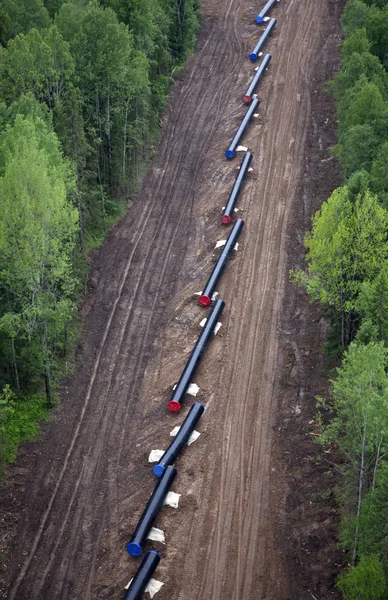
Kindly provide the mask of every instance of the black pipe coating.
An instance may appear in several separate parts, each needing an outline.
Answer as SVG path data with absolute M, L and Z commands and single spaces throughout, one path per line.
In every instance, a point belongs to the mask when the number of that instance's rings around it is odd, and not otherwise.
M 267 39 L 269 38 L 276 23 L 277 22 L 275 18 L 272 18 L 263 33 L 254 49 L 250 55 L 250 60 L 252 61 L 256 61 Z
M 199 299 L 200 304 L 207 306 L 211 303 L 211 298 L 215 290 L 217 283 L 225 268 L 239 236 L 244 226 L 244 221 L 241 219 L 237 219 L 229 235 L 222 252 L 217 261 Z
M 263 76 L 272 57 L 268 52 L 263 59 L 246 93 L 243 98 L 245 103 L 248 104 L 251 102 L 253 94 L 255 90 Z
M 261 23 L 263 22 L 264 18 L 269 11 L 273 6 L 277 0 L 268 0 L 268 1 L 264 7 L 256 18 L 256 22 L 260 24 Z
M 238 174 L 237 176 L 222 216 L 220 221 L 225 224 L 230 224 L 232 220 L 233 211 L 247 174 L 252 158 L 252 153 L 248 151 L 245 155 L 241 163 Z
M 249 123 L 252 117 L 260 102 L 260 99 L 256 98 L 252 102 L 243 120 L 232 141 L 229 147 L 226 151 L 225 154 L 228 159 L 232 159 L 235 155 L 235 150 L 240 140 L 248 126 Z
M 185 368 L 174 391 L 168 404 L 169 411 L 178 412 L 181 408 L 181 403 L 199 364 L 202 356 L 211 338 L 218 320 L 225 306 L 225 301 L 219 298 L 215 303 L 213 308 L 199 337 L 189 358 Z
M 150 580 L 160 561 L 160 555 L 155 551 L 151 550 L 146 552 L 139 568 L 127 590 L 123 600 L 141 600 L 144 592 Z
M 165 499 L 176 475 L 176 471 L 173 467 L 169 466 L 162 477 L 157 484 L 145 508 L 133 535 L 127 546 L 127 552 L 133 556 L 138 556 L 143 552 L 142 547 L 148 536 L 154 522 L 164 504 Z
M 153 471 L 157 477 L 161 477 L 165 471 L 167 466 L 172 465 L 188 441 L 203 413 L 205 408 L 201 403 L 195 402 L 192 406 L 188 414 L 182 424 L 177 434 L 157 464 L 154 466 Z

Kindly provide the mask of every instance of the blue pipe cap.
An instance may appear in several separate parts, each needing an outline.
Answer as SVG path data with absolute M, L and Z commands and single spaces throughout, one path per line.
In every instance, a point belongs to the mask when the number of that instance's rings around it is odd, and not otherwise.
M 162 477 L 162 476 L 166 470 L 166 469 L 163 465 L 159 464 L 158 464 L 153 467 L 153 472 L 158 478 Z
M 250 60 L 252 61 L 256 61 L 258 57 L 256 53 L 251 53 L 250 56 Z
M 141 555 L 142 553 L 142 548 L 139 544 L 132 542 L 131 542 L 127 544 L 127 550 L 129 554 L 135 557 L 137 557 Z
M 259 14 L 256 18 L 256 22 L 259 24 L 261 24 L 263 21 L 263 16 L 262 18 Z
M 228 149 L 229 150 L 226 150 L 225 154 L 226 158 L 230 159 L 234 158 L 235 154 L 236 153 L 232 150 Z

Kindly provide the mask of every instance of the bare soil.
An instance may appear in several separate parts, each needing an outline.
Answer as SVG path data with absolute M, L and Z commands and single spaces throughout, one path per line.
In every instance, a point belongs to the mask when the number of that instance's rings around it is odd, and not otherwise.
M 148 543 L 163 555 L 156 577 L 165 583 L 157 600 L 304 600 L 337 597 L 332 584 L 342 556 L 334 547 L 336 515 L 329 493 L 333 479 L 318 460 L 319 450 L 314 443 L 314 394 L 326 392 L 322 351 L 325 327 L 318 308 L 309 305 L 303 292 L 288 283 L 288 268 L 303 265 L 303 236 L 313 213 L 340 181 L 334 162 L 327 151 L 335 142 L 334 106 L 322 89 L 339 65 L 340 17 L 345 0 L 284 0 L 276 8 L 277 25 L 266 49 L 272 53 L 272 62 L 260 89 L 259 115 L 242 141 L 254 154 L 253 169 L 238 205 L 246 222 L 237 254 L 230 263 L 217 291 L 226 302 L 221 331 L 212 342 L 195 378 L 207 409 L 200 423 L 201 438 L 178 459 L 174 491 L 182 494 L 179 510 L 164 508 L 156 524 L 166 532 L 166 546 Z M 228 162 L 223 154 L 246 109 L 241 100 L 254 72 L 248 57 L 262 29 L 253 22 L 262 3 L 239 0 L 202 0 L 203 19 L 195 54 L 189 59 L 170 95 L 157 156 L 133 205 L 93 258 L 88 291 L 81 306 L 86 328 L 77 355 L 75 372 L 63 388 L 61 403 L 35 443 L 25 444 L 0 493 L 1 507 L 0 539 L 7 566 L 2 583 L 0 597 L 10 600 L 81 600 L 122 598 L 123 589 L 140 564 L 124 549 L 155 483 L 147 458 L 151 449 L 167 447 L 170 429 L 181 422 L 192 402 L 188 396 L 180 415 L 169 414 L 165 404 L 198 335 L 200 320 L 207 314 L 192 294 L 202 289 L 215 259 L 214 243 L 228 235 L 219 218 L 235 177 L 239 158 Z

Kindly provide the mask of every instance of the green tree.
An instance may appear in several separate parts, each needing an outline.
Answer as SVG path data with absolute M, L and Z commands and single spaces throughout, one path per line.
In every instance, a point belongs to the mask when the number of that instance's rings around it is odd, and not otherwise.
M 361 508 L 359 522 L 359 554 L 362 556 L 375 554 L 379 556 L 384 567 L 386 575 L 388 574 L 388 521 L 387 517 L 388 511 L 388 461 L 382 460 L 379 468 L 374 471 L 371 489 L 364 499 Z
M 385 67 L 387 65 L 388 49 L 388 6 L 385 6 L 384 8 L 371 14 L 366 24 L 368 38 L 371 40 L 371 52 L 377 55 Z
M 368 20 L 373 13 L 373 9 L 369 7 L 361 0 L 349 0 L 346 4 L 342 19 L 343 28 L 346 36 L 347 37 L 351 36 L 355 31 L 366 26 Z
M 388 75 L 377 57 L 368 52 L 353 52 L 349 56 L 344 59 L 344 68 L 339 70 L 332 82 L 328 85 L 328 89 L 332 92 L 338 104 L 342 103 L 344 98 L 363 76 L 364 82 L 371 82 L 377 86 L 385 100 L 388 89 Z
M 341 135 L 340 141 L 333 150 L 333 154 L 337 157 L 344 175 L 347 178 L 356 172 L 363 170 L 369 171 L 371 167 L 381 142 L 380 137 L 376 134 L 371 125 L 367 124 L 353 126 Z
M 372 281 L 364 281 L 361 285 L 359 296 L 357 302 L 358 309 L 365 318 L 377 328 L 378 339 L 384 341 L 388 342 L 388 263 L 385 261 L 382 265 L 380 271 Z
M 314 216 L 312 231 L 306 235 L 305 244 L 308 251 L 306 257 L 308 273 L 293 273 L 294 279 L 306 285 L 307 292 L 313 300 L 317 300 L 334 308 L 340 320 L 341 326 L 341 347 L 346 348 L 352 336 L 352 327 L 351 312 L 357 310 L 357 299 L 363 280 L 375 278 L 388 254 L 387 240 L 388 214 L 379 204 L 377 198 L 368 192 L 357 197 L 355 201 L 350 200 L 347 186 L 334 191 L 330 198 Z
M 357 198 L 360 194 L 363 195 L 369 191 L 370 183 L 370 176 L 367 170 L 360 170 L 353 173 L 348 179 L 346 184 L 349 195 L 349 200 L 352 202 L 356 201 Z
M 386 123 L 387 119 L 387 104 L 385 100 L 386 93 L 382 85 L 383 82 L 372 71 L 367 74 L 361 73 L 358 78 L 353 87 L 347 88 L 343 85 L 337 92 L 334 81 L 333 88 L 337 101 L 337 111 L 336 115 L 339 121 L 338 132 L 339 145 L 349 128 L 358 125 L 369 125 L 382 142 L 384 141 L 387 127 Z M 368 79 L 377 79 L 377 85 Z M 369 112 L 369 101 L 371 105 L 371 109 Z
M 336 444 L 343 454 L 345 461 L 342 470 L 346 484 L 344 504 L 345 504 L 345 514 L 351 514 L 357 519 L 348 544 L 352 549 L 352 564 L 356 564 L 359 540 L 359 520 L 363 498 L 371 488 L 382 457 L 388 448 L 388 378 L 386 372 L 388 352 L 383 343 L 372 343 L 365 345 L 352 343 L 344 356 L 343 364 L 337 371 L 337 378 L 333 381 L 332 402 L 334 417 L 323 429 L 321 439 L 324 444 Z
M 388 209 L 388 142 L 379 147 L 379 151 L 373 162 L 371 170 L 371 190 L 378 195 L 380 201 L 384 208 Z
M 371 44 L 367 37 L 366 28 L 362 27 L 361 29 L 357 29 L 350 35 L 346 37 L 343 43 L 341 52 L 344 63 L 351 58 L 353 54 L 365 54 L 370 52 Z M 340 70 L 340 74 L 341 72 L 344 70 Z
M 84 9 L 68 3 L 62 6 L 56 18 L 56 22 L 64 37 L 68 42 L 76 63 L 76 69 L 83 106 L 83 113 L 87 134 L 87 141 L 94 150 L 94 169 L 98 184 L 102 186 L 109 186 L 117 191 L 125 186 L 133 167 L 137 168 L 139 160 L 138 151 L 139 146 L 145 148 L 150 134 L 148 126 L 150 102 L 150 90 L 147 59 L 143 52 L 134 51 L 132 38 L 124 24 L 118 22 L 116 15 L 111 9 L 103 9 L 91 4 Z
M 148 72 L 152 93 L 150 100 L 154 111 L 159 115 L 162 111 L 167 93 L 174 61 L 171 52 L 169 35 L 172 19 L 170 12 L 163 8 L 160 0 L 104 0 L 103 5 L 112 8 L 115 12 L 119 20 L 126 24 L 133 37 L 135 49 L 145 54 L 148 60 Z
M 161 0 L 165 11 L 168 11 L 171 18 L 171 24 L 169 37 L 171 50 L 176 62 L 181 63 L 192 50 L 194 47 L 196 33 L 199 27 L 199 4 L 198 0 Z
M 0 45 L 5 46 L 10 38 L 12 37 L 12 24 L 11 19 L 8 13 L 3 6 L 0 6 Z
M 385 600 L 387 591 L 386 581 L 382 565 L 377 556 L 374 555 L 362 557 L 358 565 L 352 568 L 340 576 L 337 586 L 340 590 L 343 596 L 343 600 Z
M 379 8 L 382 8 L 388 4 L 388 0 L 362 0 L 369 6 L 375 7 Z
M 27 35 L 19 35 L 8 43 L 8 49 L 3 51 L 0 55 L 0 71 L 2 75 L 0 83 L 0 93 L 2 98 L 8 102 L 16 101 L 20 95 L 32 92 L 38 101 L 44 102 L 52 109 L 68 88 L 74 76 L 74 62 L 69 50 L 69 45 L 63 39 L 56 26 L 51 26 L 48 30 L 40 32 L 33 28 Z
M 65 0 L 44 0 L 44 3 L 45 7 L 49 14 L 51 18 L 55 18 L 54 17 L 59 10 L 62 5 L 67 1 Z
M 50 22 L 49 15 L 44 5 L 43 0 L 28 0 L 28 3 L 24 0 L 1 0 L 1 9 L 7 16 L 8 23 L 10 22 L 12 30 L 12 37 L 20 33 L 26 33 L 32 28 L 45 28 L 49 26 Z M 7 35 L 7 42 L 9 38 Z
M 0 181 L 0 329 L 13 340 L 18 335 L 29 348 L 30 360 L 44 372 L 47 397 L 51 398 L 50 377 L 54 348 L 59 334 L 72 316 L 74 307 L 72 297 L 75 281 L 72 272 L 71 260 L 78 223 L 78 213 L 67 200 L 68 191 L 73 187 L 73 177 L 68 165 L 62 157 L 57 138 L 40 118 L 33 121 L 24 119 L 18 114 L 13 125 L 8 127 L 1 140 L 1 152 L 3 159 Z
M 387 110 L 387 105 L 382 96 L 381 92 L 375 83 L 366 82 L 359 91 L 355 94 L 350 103 L 346 115 L 344 125 L 346 129 L 359 125 L 370 124 L 377 120 L 381 119 L 385 114 Z

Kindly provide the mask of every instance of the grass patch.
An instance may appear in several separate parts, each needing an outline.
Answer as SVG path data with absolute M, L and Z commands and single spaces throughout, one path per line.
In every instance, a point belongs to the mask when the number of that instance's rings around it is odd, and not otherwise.
M 6 464 L 15 461 L 18 448 L 21 442 L 33 439 L 39 432 L 40 428 L 39 423 L 47 418 L 49 410 L 47 404 L 45 396 L 41 394 L 34 394 L 18 398 L 12 391 L 7 384 L 0 395 L 0 418 L 1 447 L 0 467 L 2 472 Z

